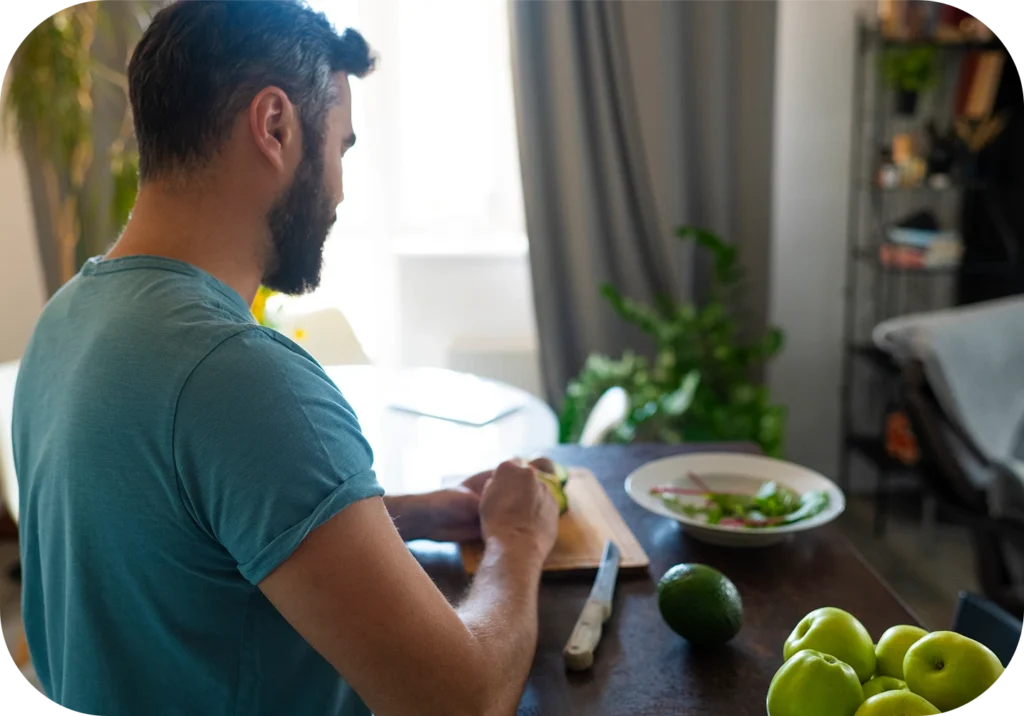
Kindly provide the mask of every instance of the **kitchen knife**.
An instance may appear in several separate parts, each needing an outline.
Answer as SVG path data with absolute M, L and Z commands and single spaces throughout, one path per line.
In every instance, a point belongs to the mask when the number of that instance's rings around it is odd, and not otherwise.
M 601 563 L 591 592 L 563 652 L 566 665 L 569 670 L 580 671 L 590 668 L 594 660 L 594 652 L 601 638 L 604 622 L 611 616 L 614 591 L 620 560 L 620 552 L 617 546 L 609 540 L 605 545 Z

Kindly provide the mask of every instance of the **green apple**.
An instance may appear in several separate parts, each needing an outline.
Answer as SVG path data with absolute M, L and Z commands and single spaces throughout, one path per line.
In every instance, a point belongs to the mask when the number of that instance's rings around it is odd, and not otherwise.
M 867 681 L 874 675 L 876 667 L 875 648 L 870 636 L 865 628 L 857 619 L 847 612 L 837 608 L 825 607 L 812 612 L 801 620 L 784 644 L 784 658 L 788 659 L 801 650 L 810 649 L 831 655 L 851 666 L 862 683 Z
M 832 656 L 811 650 L 803 650 L 787 659 L 772 680 L 766 700 L 768 716 L 820 716 L 825 713 L 831 716 L 853 716 L 864 699 L 861 684 L 854 670 L 847 664 Z
M 885 632 L 879 640 L 875 649 L 877 660 L 877 672 L 879 676 L 886 676 L 904 680 L 903 663 L 906 652 L 915 643 L 929 633 L 927 631 L 915 626 L 899 625 L 892 627 Z
M 929 716 L 941 713 L 936 707 L 920 696 L 909 691 L 901 690 L 885 692 L 867 699 L 856 712 L 855 716 Z
M 873 696 L 890 691 L 907 690 L 907 686 L 905 682 L 896 678 L 885 676 L 876 676 L 863 684 L 863 688 L 865 699 L 869 699 Z
M 916 642 L 907 652 L 903 666 L 906 682 L 910 690 L 928 700 L 943 712 L 950 711 L 970 702 L 986 691 L 1004 671 L 1003 666 L 993 652 L 978 642 L 953 632 L 940 631 L 932 633 Z

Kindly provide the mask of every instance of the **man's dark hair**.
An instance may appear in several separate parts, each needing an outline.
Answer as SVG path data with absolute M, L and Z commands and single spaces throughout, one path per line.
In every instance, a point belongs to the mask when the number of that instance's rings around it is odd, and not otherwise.
M 158 11 L 136 47 L 128 66 L 129 94 L 139 152 L 139 172 L 141 181 L 201 167 L 214 156 L 228 136 L 238 113 L 247 107 L 257 93 L 268 85 L 281 88 L 298 108 L 303 128 L 322 134 L 326 112 L 337 99 L 332 74 L 344 72 L 361 77 L 373 70 L 374 58 L 363 36 L 349 28 L 339 35 L 323 15 L 298 2 L 287 0 L 181 0 Z M 305 137 L 304 144 L 319 143 L 319 138 Z

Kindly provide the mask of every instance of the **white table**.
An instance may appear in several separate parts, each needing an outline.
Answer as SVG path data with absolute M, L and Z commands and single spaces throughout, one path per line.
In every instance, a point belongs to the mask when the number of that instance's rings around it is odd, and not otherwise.
M 394 494 L 430 491 L 513 457 L 531 457 L 557 444 L 558 420 L 551 408 L 537 397 L 517 388 L 468 374 L 433 368 L 391 370 L 372 366 L 325 366 L 326 371 L 355 411 L 365 435 L 373 450 L 378 479 L 387 491 Z M 402 398 L 432 390 L 436 393 L 440 386 L 455 402 L 472 401 L 473 397 L 497 388 L 514 392 L 523 408 L 485 425 L 477 426 L 395 410 L 389 406 Z

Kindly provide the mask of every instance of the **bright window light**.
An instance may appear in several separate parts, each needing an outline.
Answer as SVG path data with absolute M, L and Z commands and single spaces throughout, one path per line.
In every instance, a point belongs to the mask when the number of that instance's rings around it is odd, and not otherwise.
M 353 80 L 353 123 L 359 142 L 344 160 L 345 199 L 326 249 L 322 287 L 304 303 L 337 305 L 345 313 L 368 353 L 376 360 L 386 363 L 394 343 L 389 332 L 395 324 L 394 259 L 403 252 L 460 253 L 525 250 L 526 246 L 513 99 L 507 3 L 500 0 L 313 0 L 309 5 L 325 13 L 337 29 L 353 27 L 361 31 L 381 57 L 378 70 L 365 80 Z

